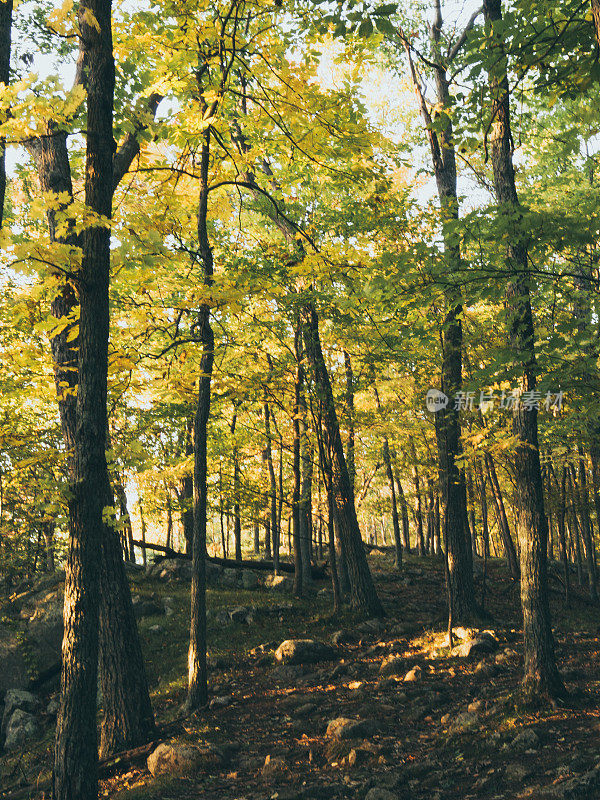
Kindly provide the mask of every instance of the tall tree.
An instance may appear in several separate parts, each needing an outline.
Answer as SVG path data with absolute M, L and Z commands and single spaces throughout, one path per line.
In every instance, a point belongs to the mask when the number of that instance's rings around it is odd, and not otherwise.
M 506 257 L 507 282 L 505 288 L 505 300 L 509 342 L 521 379 L 522 392 L 535 392 L 536 381 L 535 336 L 531 303 L 531 279 L 529 270 L 527 238 L 517 192 L 513 165 L 509 89 L 504 41 L 501 0 L 484 0 L 485 25 L 489 36 L 489 83 L 491 98 L 490 152 L 498 210 L 498 224 L 509 233 Z M 545 694 L 560 695 L 564 690 L 556 662 L 548 598 L 546 552 L 547 527 L 539 453 L 537 408 L 516 403 L 512 418 L 516 449 L 514 460 L 516 485 L 517 525 L 520 546 L 521 596 L 524 624 L 524 692 L 532 695 Z
M 97 759 L 96 702 L 101 551 L 103 532 L 103 511 L 107 493 L 106 434 L 109 314 L 110 237 L 109 223 L 112 207 L 113 175 L 113 124 L 114 66 L 112 46 L 111 0 L 84 0 L 80 7 L 79 23 L 86 74 L 87 101 L 85 202 L 94 217 L 82 233 L 82 260 L 77 282 L 80 304 L 78 381 L 73 473 L 69 506 L 70 536 L 65 586 L 63 654 L 60 703 L 56 731 L 53 788 L 53 800 L 95 800 L 97 796 Z

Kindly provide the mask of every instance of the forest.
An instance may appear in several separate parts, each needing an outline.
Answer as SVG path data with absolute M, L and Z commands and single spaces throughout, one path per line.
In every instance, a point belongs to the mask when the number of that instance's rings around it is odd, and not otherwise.
M 600 797 L 600 565 L 600 0 L 411 0 L 377 5 L 378 0 L 79 0 L 0 0 L 0 565 L 0 799 L 77 800 L 154 798 L 426 800 Z

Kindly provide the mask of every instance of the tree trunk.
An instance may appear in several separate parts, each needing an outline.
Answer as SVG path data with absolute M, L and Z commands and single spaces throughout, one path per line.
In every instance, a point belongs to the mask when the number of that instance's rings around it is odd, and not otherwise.
M 395 484 L 392 465 L 391 453 L 387 436 L 383 434 L 382 453 L 391 496 L 391 506 L 393 530 L 394 534 L 395 558 L 395 567 L 399 570 L 402 566 L 402 547 L 400 531 L 399 518 L 397 505 Z M 379 394 L 375 384 L 373 385 L 377 408 L 379 416 L 382 417 L 382 411 Z
M 582 525 L 582 535 L 585 551 L 588 580 L 588 584 L 591 601 L 595 603 L 598 601 L 597 579 L 594 553 L 593 530 L 589 510 L 589 496 L 585 462 L 582 450 L 580 446 L 579 451 L 578 470 L 579 484 L 577 494 Z
M 185 551 L 187 555 L 192 555 L 193 547 L 193 474 L 187 472 L 181 480 L 180 500 L 181 514 L 181 521 L 185 542 Z M 185 442 L 185 453 L 186 457 L 193 455 L 193 417 L 188 417 L 186 421 Z
M 413 459 L 413 479 L 415 490 L 415 503 L 414 510 L 417 529 L 417 552 L 421 557 L 424 553 L 425 546 L 424 541 L 423 523 L 421 501 L 420 484 L 420 480 L 416 457 L 416 451 L 412 437 L 410 441 Z
M 52 795 L 55 800 L 96 800 L 98 790 L 96 708 L 100 590 L 100 566 L 104 534 L 103 515 L 106 493 L 97 489 L 107 485 L 106 440 L 109 313 L 110 232 L 107 226 L 95 225 L 82 231 L 82 259 L 78 285 L 80 302 L 78 380 L 73 468 L 69 504 L 70 535 L 65 584 L 64 620 L 60 704 L 56 728 Z M 112 199 L 112 128 L 114 85 L 110 0 L 83 0 L 80 6 L 79 21 L 87 74 L 87 130 L 85 197 L 86 206 L 95 213 L 110 219 Z M 85 18 L 92 14 L 94 26 Z
M 343 350 L 346 380 L 345 399 L 345 412 L 347 427 L 346 454 L 346 459 L 349 478 L 353 493 L 355 490 L 355 479 L 356 475 L 355 462 L 355 433 L 354 410 L 354 377 L 350 355 L 346 350 Z
M 197 407 L 194 426 L 194 527 L 191 592 L 190 638 L 188 658 L 188 689 L 186 707 L 191 712 L 207 703 L 206 623 L 206 572 L 205 568 L 207 516 L 207 428 L 210 411 L 211 381 L 214 357 L 214 335 L 210 322 L 210 307 L 204 303 L 199 309 L 197 326 L 202 347 Z M 210 128 L 205 131 L 202 145 L 200 175 L 200 186 L 197 221 L 199 252 L 203 266 L 203 284 L 209 288 L 213 282 L 213 255 L 208 236 L 207 224 L 209 185 L 210 145 Z M 202 66 L 197 76 L 202 115 L 209 112 L 203 97 L 202 74 L 206 67 Z
M 428 136 L 442 215 L 442 231 L 446 269 L 446 300 L 447 310 L 442 331 L 441 391 L 450 399 L 449 403 L 435 414 L 435 426 L 438 451 L 441 509 L 446 552 L 451 585 L 454 621 L 471 619 L 475 611 L 475 600 L 471 550 L 464 536 L 467 513 L 466 493 L 464 475 L 457 465 L 462 454 L 459 408 L 453 400 L 462 387 L 462 295 L 458 276 L 461 266 L 461 254 L 455 230 L 458 213 L 456 157 L 450 109 L 452 104 L 445 64 L 440 51 L 442 21 L 440 4 L 436 4 L 436 17 L 431 29 L 432 49 L 437 63 L 434 72 L 436 87 L 438 114 L 434 127 L 412 63 L 408 42 L 406 46 L 413 84 L 418 93 L 421 110 Z
M 296 367 L 294 387 L 293 428 L 293 464 L 292 468 L 293 480 L 292 509 L 292 535 L 295 571 L 294 576 L 294 594 L 299 597 L 302 595 L 303 579 L 302 574 L 303 570 L 302 551 L 300 539 L 301 535 L 301 511 L 300 507 L 301 493 L 301 437 L 300 422 L 302 389 L 304 380 L 304 373 L 301 361 L 301 331 L 299 325 L 295 332 L 294 346 L 296 361 Z
M 279 567 L 279 538 L 277 507 L 277 496 L 276 479 L 272 455 L 271 432 L 271 412 L 266 397 L 263 403 L 263 411 L 266 441 L 265 450 L 269 479 L 269 491 L 268 496 L 269 502 L 270 524 L 274 570 L 277 575 Z
M 143 510 L 143 506 L 141 496 L 138 500 L 139 511 L 140 515 L 141 535 L 141 539 L 143 544 L 145 545 L 146 541 L 146 525 Z M 144 547 L 142 549 L 142 562 L 144 567 L 146 567 L 147 561 L 146 548 Z
M 309 588 L 312 582 L 310 566 L 311 562 L 312 510 L 312 473 L 314 452 L 308 436 L 306 417 L 306 402 L 303 390 L 300 394 L 299 412 L 300 416 L 301 458 L 301 488 L 299 514 L 299 541 L 302 563 L 302 579 L 303 591 Z
M 3 0 L 0 4 L 0 84 L 8 86 L 10 78 L 10 68 L 12 25 L 13 0 Z M 6 187 L 5 139 L 0 136 L 0 230 L 2 229 Z M 5 122 L 4 115 L 0 122 Z
M 521 601 L 524 623 L 524 692 L 530 695 L 563 695 L 564 688 L 556 663 L 548 597 L 546 553 L 547 525 L 545 516 L 538 441 L 537 408 L 528 409 L 522 404 L 515 404 L 513 415 L 513 432 L 516 442 L 515 463 L 517 520 L 521 565 Z M 530 282 L 527 245 L 515 182 L 513 165 L 508 82 L 502 28 L 502 0 L 484 0 L 485 19 L 490 32 L 490 48 L 495 59 L 494 69 L 490 69 L 491 111 L 490 149 L 495 191 L 499 209 L 500 229 L 509 232 L 506 265 L 509 277 L 505 292 L 509 344 L 521 373 L 521 387 L 523 391 L 534 391 L 536 384 L 535 337 L 530 297 Z
M 309 362 L 313 372 L 316 390 L 323 404 L 323 419 L 328 445 L 331 449 L 331 483 L 334 496 L 334 504 L 339 526 L 340 536 L 344 543 L 347 567 L 349 576 L 351 605 L 371 616 L 382 616 L 384 612 L 373 582 L 359 528 L 354 501 L 354 494 L 349 477 L 341 438 L 330 380 L 321 347 L 316 310 L 311 303 L 306 303 L 301 312 L 303 337 Z
M 512 577 L 517 581 L 520 576 L 520 570 L 516 550 L 511 536 L 500 487 L 493 459 L 489 453 L 485 453 L 485 460 L 488 477 L 492 488 L 492 495 L 494 502 L 500 533 L 502 539 L 505 555 Z
M 234 407 L 230 429 L 233 441 L 233 450 L 232 454 L 233 464 L 233 497 L 234 539 L 235 561 L 242 561 L 241 534 L 240 499 L 239 457 L 237 442 L 235 439 L 235 432 L 237 416 L 236 407 Z
M 135 564 L 135 555 L 133 541 L 133 531 L 130 516 L 128 510 L 126 492 L 119 477 L 114 483 L 115 492 L 119 505 L 119 521 L 123 528 L 123 533 L 124 549 L 127 553 L 127 560 Z

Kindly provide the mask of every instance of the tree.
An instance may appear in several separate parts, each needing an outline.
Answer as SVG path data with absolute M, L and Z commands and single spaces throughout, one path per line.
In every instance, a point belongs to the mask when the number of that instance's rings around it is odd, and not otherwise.
M 69 508 L 70 524 L 70 541 L 65 590 L 64 632 L 60 706 L 57 720 L 53 782 L 53 799 L 58 800 L 91 800 L 97 797 L 96 683 L 97 679 L 100 578 L 99 568 L 103 533 L 103 512 L 107 493 L 106 436 L 109 309 L 110 235 L 108 224 L 111 216 L 113 177 L 112 135 L 114 84 L 110 0 L 88 0 L 80 6 L 82 48 L 87 80 L 87 133 L 85 201 L 94 218 L 82 234 L 82 259 L 78 282 L 80 308 L 78 382 L 72 485 Z
M 517 441 L 515 456 L 517 519 L 521 565 L 521 599 L 524 622 L 524 670 L 523 687 L 527 694 L 561 694 L 564 690 L 556 665 L 548 599 L 546 555 L 547 523 L 545 513 L 538 438 L 537 410 L 518 403 L 513 413 L 513 433 Z M 501 0 L 484 0 L 485 19 L 490 39 L 490 51 L 493 57 L 488 68 L 491 99 L 490 151 L 495 191 L 499 208 L 499 225 L 510 227 L 506 258 L 506 278 L 505 295 L 508 339 L 520 372 L 522 392 L 533 392 L 536 384 L 535 339 L 530 294 L 530 279 L 527 252 L 527 242 L 515 182 L 512 154 L 508 81 L 502 34 L 502 13 Z

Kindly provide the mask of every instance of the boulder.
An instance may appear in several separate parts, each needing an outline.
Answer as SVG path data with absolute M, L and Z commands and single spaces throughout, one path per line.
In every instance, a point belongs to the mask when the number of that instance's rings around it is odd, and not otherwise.
M 309 664 L 321 661 L 333 660 L 336 656 L 336 651 L 328 645 L 320 641 L 309 639 L 292 639 L 283 641 L 275 652 L 275 659 L 280 663 L 293 665 L 296 664 Z
M 272 757 L 271 755 L 267 755 L 263 766 L 261 770 L 261 774 L 264 779 L 268 781 L 279 779 L 285 777 L 288 773 L 288 768 L 284 760 L 280 757 Z
M 395 793 L 385 788 L 373 787 L 368 791 L 366 795 L 365 800 L 398 800 L 398 795 Z
M 376 724 L 371 720 L 357 720 L 343 717 L 339 717 L 330 721 L 327 726 L 326 737 L 341 740 L 357 738 L 361 738 L 372 734 L 376 728 Z
M 357 642 L 359 637 L 355 632 L 349 630 L 343 629 L 333 633 L 331 637 L 332 644 L 335 646 Z
M 454 657 L 466 658 L 479 657 L 493 652 L 498 649 L 498 642 L 492 632 L 484 631 L 477 634 L 472 638 L 453 648 L 450 654 Z
M 450 725 L 450 731 L 453 733 L 462 733 L 476 728 L 479 724 L 479 720 L 477 714 L 467 711 L 468 712 L 463 712 L 457 715 Z
M 6 726 L 6 732 L 4 746 L 6 750 L 11 750 L 20 747 L 33 738 L 37 737 L 41 731 L 41 727 L 38 718 L 32 714 L 17 708 L 10 717 Z
M 237 607 L 230 611 L 229 612 L 229 617 L 233 623 L 244 624 L 249 624 L 252 620 L 252 609 L 245 607 Z
M 515 737 L 509 745 L 510 749 L 522 751 L 536 749 L 540 747 L 540 740 L 536 733 L 530 728 L 526 728 Z
M 28 666 L 19 636 L 7 627 L 0 625 L 0 696 L 5 690 L 18 689 L 24 689 L 28 684 L 29 679 Z
M 289 592 L 293 591 L 293 582 L 291 578 L 281 575 L 275 575 L 269 574 L 265 580 L 265 586 L 276 591 Z
M 259 581 L 258 577 L 254 571 L 247 569 L 243 569 L 241 573 L 241 580 L 243 588 L 247 590 L 253 590 L 259 588 Z
M 1 733 L 3 737 L 11 718 L 17 709 L 33 716 L 41 711 L 41 703 L 37 696 L 27 691 L 15 689 L 9 689 L 6 693 L 4 701 L 4 709 L 1 726 Z
M 396 655 L 390 655 L 383 659 L 379 669 L 379 672 L 382 677 L 387 677 L 404 675 L 406 664 L 404 658 Z
M 598 797 L 600 792 L 600 762 L 598 762 L 595 767 L 582 775 L 579 775 L 548 788 L 545 792 L 543 796 L 548 798 L 552 798 L 558 800 L 591 800 L 591 798 Z
M 223 587 L 228 587 L 233 588 L 239 586 L 241 582 L 241 575 L 239 570 L 234 568 L 224 568 L 222 574 L 220 582 Z
M 422 670 L 420 666 L 416 665 L 409 671 L 405 675 L 403 679 L 404 683 L 417 682 L 422 681 Z
M 220 766 L 224 761 L 223 753 L 217 748 L 212 745 L 191 746 L 177 743 L 162 743 L 149 756 L 147 762 L 148 769 L 153 776 L 163 774 L 186 775 L 192 776 L 200 770 L 211 769 Z
M 134 612 L 135 616 L 138 620 L 143 618 L 165 614 L 165 607 L 155 600 L 151 599 L 146 600 L 138 597 L 139 598 L 134 598 L 133 603 Z

